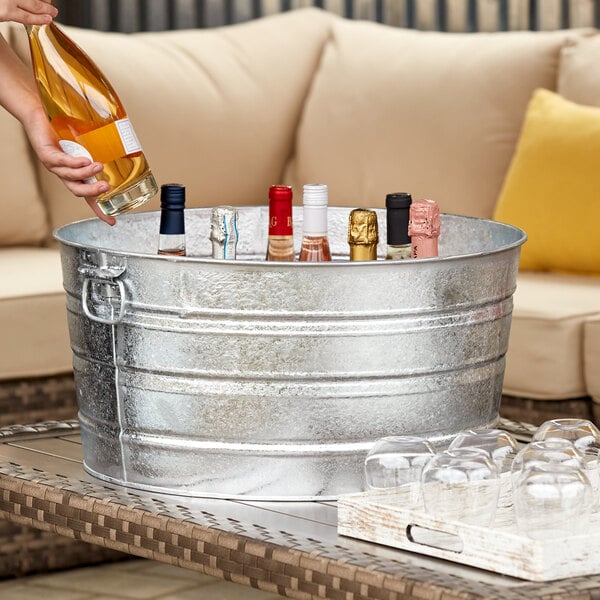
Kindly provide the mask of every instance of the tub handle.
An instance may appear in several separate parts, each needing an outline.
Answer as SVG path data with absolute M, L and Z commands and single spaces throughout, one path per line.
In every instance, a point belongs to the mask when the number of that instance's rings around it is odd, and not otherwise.
M 121 322 L 125 313 L 125 286 L 121 280 L 112 280 L 102 279 L 95 277 L 86 277 L 83 282 L 82 293 L 82 305 L 85 315 L 91 320 L 99 323 L 112 325 Z M 106 296 L 109 301 L 101 304 L 95 303 L 90 293 L 90 284 L 99 284 L 103 286 L 106 291 Z M 90 302 L 94 305 L 98 306 L 111 307 L 111 317 L 104 317 L 90 309 Z M 115 298 L 117 297 L 116 290 L 118 290 L 118 311 L 115 311 Z

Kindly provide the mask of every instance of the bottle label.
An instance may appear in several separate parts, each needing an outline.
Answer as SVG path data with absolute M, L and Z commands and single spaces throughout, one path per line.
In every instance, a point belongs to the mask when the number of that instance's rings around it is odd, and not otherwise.
M 126 154 L 133 154 L 142 150 L 141 146 L 129 119 L 125 118 L 114 122 L 117 128 Z
M 129 119 L 125 118 L 86 132 L 76 136 L 74 141 L 62 140 L 68 144 L 69 150 L 62 149 L 67 153 L 75 156 L 85 156 L 93 160 L 106 164 L 132 154 L 141 152 L 141 147 Z M 70 144 L 75 144 L 78 148 L 73 148 Z M 78 152 L 78 154 L 72 154 L 72 152 Z
M 78 143 L 70 140 L 59 140 L 59 144 L 61 148 L 64 152 L 70 156 L 77 157 L 83 157 L 88 158 L 92 162 L 94 162 L 92 156 L 85 147 Z M 96 177 L 92 175 L 92 177 L 85 179 L 85 183 L 94 183 L 98 181 Z
M 291 210 L 292 206 L 290 201 L 271 201 L 269 208 L 269 236 L 289 236 L 293 235 L 293 226 Z

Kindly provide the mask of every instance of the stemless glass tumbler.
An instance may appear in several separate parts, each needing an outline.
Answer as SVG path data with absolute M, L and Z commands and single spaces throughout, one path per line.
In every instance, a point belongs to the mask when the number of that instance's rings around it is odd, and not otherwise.
M 411 504 L 419 499 L 419 486 L 423 468 L 435 454 L 431 444 L 425 439 L 414 436 L 390 436 L 382 438 L 375 443 L 365 459 L 364 468 L 366 485 L 370 489 L 384 489 L 405 486 L 412 484 L 412 492 L 410 496 Z
M 458 448 L 444 451 L 432 458 L 423 470 L 421 487 L 425 508 L 430 514 L 444 519 L 461 521 L 470 524 L 488 526 L 492 523 L 498 502 L 500 489 L 500 482 L 498 468 L 486 451 L 479 448 Z
M 598 503 L 600 499 L 600 431 L 590 420 L 574 419 L 557 419 L 546 421 L 536 431 L 533 437 L 534 441 L 543 441 L 555 439 L 562 439 L 570 441 L 583 455 L 584 465 L 584 471 L 592 486 L 594 495 L 594 503 Z
M 448 449 L 453 450 L 459 448 L 475 447 L 485 450 L 495 463 L 500 473 L 510 472 L 512 462 L 518 451 L 518 446 L 515 438 L 505 431 L 497 429 L 481 429 L 477 430 L 469 430 L 459 433 L 451 443 Z
M 582 470 L 568 465 L 556 463 L 548 463 L 544 465 L 540 464 L 523 469 L 515 478 L 513 492 L 515 516 L 518 528 L 533 539 L 549 539 L 583 533 L 592 511 L 593 499 L 592 486 Z

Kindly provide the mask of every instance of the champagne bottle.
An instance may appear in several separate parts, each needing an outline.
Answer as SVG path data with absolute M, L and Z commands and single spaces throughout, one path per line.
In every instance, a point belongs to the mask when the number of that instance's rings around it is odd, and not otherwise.
M 412 201 L 411 195 L 407 193 L 393 193 L 386 195 L 387 248 L 387 253 L 386 258 L 392 260 L 401 260 L 411 258 L 411 239 L 408 233 L 409 212 Z
M 350 261 L 369 261 L 377 259 L 377 245 L 379 240 L 377 215 L 375 211 L 362 208 L 351 210 L 349 217 L 348 240 L 350 248 Z
M 291 186 L 274 185 L 269 188 L 269 224 L 268 245 L 266 257 L 266 261 L 294 261 L 295 257 L 294 252 L 293 232 L 292 209 L 292 203 L 293 193 Z
M 305 184 L 303 190 L 303 240 L 299 260 L 308 262 L 331 261 L 331 257 L 328 240 L 327 223 L 328 189 L 326 185 L 320 184 Z
M 27 26 L 34 74 L 42 101 L 51 124 L 58 136 L 60 146 L 67 154 L 86 157 L 104 164 L 104 170 L 87 182 L 93 182 L 99 179 L 106 180 L 111 186 L 108 191 L 97 198 L 97 203 L 104 214 L 114 216 L 140 205 L 157 193 L 158 189 L 140 145 L 122 104 L 110 83 L 89 57 L 53 23 L 45 25 Z
M 423 199 L 415 202 L 411 205 L 408 232 L 411 237 L 412 251 L 412 258 L 429 258 L 438 256 L 438 240 L 440 233 L 440 213 L 438 205 L 435 201 L 427 199 Z
M 212 208 L 211 215 L 211 223 L 210 238 L 212 245 L 212 258 L 223 260 L 235 260 L 237 251 L 238 233 L 237 223 L 238 215 L 237 209 L 231 206 L 217 206 Z
M 178 184 L 165 184 L 161 186 L 161 206 L 160 229 L 158 249 L 158 254 L 181 256 L 186 256 L 185 227 L 184 217 L 185 199 L 185 186 Z

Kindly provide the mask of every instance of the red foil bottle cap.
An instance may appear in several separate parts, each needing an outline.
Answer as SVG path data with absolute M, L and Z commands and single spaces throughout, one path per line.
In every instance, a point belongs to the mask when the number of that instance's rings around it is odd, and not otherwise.
M 293 235 L 292 211 L 292 201 L 293 195 L 291 186 L 274 185 L 269 188 L 269 236 L 289 236 Z
M 292 186 L 275 185 L 271 185 L 269 189 L 269 200 L 288 200 L 291 202 L 293 197 Z

